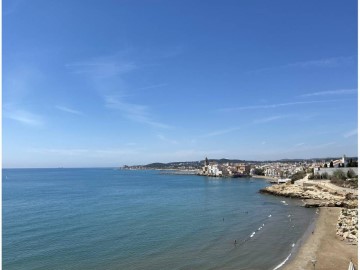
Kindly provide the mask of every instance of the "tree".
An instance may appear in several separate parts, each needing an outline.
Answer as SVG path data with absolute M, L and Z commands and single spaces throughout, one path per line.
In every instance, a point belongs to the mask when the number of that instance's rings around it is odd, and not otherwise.
M 293 183 L 297 180 L 303 179 L 306 175 L 306 172 L 304 171 L 300 171 L 298 172 L 297 172 L 293 175 L 291 177 L 291 183 Z
M 348 162 L 346 167 L 358 167 L 358 162 L 357 161 L 353 161 L 351 158 L 349 162 Z
M 332 179 L 345 180 L 346 178 L 346 177 L 345 173 L 341 170 L 340 169 L 335 171 L 334 172 L 332 176 Z
M 321 174 L 321 179 L 329 179 L 329 177 L 328 173 L 325 172 Z
M 347 177 L 350 178 L 355 178 L 356 176 L 355 172 L 351 169 L 347 171 Z
M 254 174 L 257 175 L 264 175 L 264 170 L 259 168 L 255 168 L 257 169 L 254 169 Z
M 339 170 L 335 170 L 330 178 L 331 179 L 331 183 L 332 183 L 339 186 L 343 187 L 346 179 L 346 175 L 342 170 L 338 169 Z
M 330 164 L 330 168 L 331 168 L 335 167 L 333 165 L 333 161 L 331 161 Z

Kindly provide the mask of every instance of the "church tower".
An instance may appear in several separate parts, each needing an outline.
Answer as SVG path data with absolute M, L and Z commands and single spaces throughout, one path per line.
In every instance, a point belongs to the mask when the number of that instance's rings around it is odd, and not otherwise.
M 208 166 L 209 164 L 208 158 L 206 156 L 204 163 L 205 166 Z

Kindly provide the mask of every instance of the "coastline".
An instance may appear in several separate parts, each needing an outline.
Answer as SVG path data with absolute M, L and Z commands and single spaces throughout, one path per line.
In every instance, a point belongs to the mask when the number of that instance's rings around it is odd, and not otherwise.
M 256 175 L 251 176 L 254 178 L 258 178 L 268 180 L 277 180 L 278 178 L 268 176 Z
M 293 258 L 282 267 L 283 270 L 302 269 L 314 269 L 311 260 L 316 259 L 316 269 L 330 270 L 347 269 L 351 258 L 356 267 L 358 266 L 357 246 L 340 239 L 336 234 L 336 225 L 341 209 L 342 208 L 326 207 L 319 208 L 319 215 L 315 221 L 313 233 L 304 234 L 304 241 L 300 246 L 299 250 L 295 253 Z

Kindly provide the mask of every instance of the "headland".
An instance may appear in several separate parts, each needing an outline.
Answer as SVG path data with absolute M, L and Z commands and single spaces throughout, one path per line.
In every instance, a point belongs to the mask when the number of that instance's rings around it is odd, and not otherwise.
M 299 269 L 314 269 L 314 263 L 317 269 L 329 270 L 334 269 L 347 269 L 351 260 L 357 268 L 358 262 L 357 252 L 358 244 L 358 201 L 357 190 L 351 190 L 342 188 L 323 181 L 308 180 L 307 177 L 297 183 L 293 184 L 288 183 L 279 185 L 272 185 L 261 190 L 259 192 L 274 195 L 302 199 L 305 207 L 318 207 L 317 213 L 318 217 L 315 224 L 315 229 L 309 234 L 297 253 L 283 268 L 288 270 Z

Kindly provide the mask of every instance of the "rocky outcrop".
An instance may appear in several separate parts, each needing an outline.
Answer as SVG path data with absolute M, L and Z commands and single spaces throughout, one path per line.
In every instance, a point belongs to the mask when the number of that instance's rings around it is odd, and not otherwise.
M 357 208 L 358 202 L 357 195 L 349 194 L 342 194 L 337 192 L 337 191 L 314 184 L 315 185 L 302 185 L 283 184 L 279 185 L 273 185 L 260 190 L 260 193 L 264 193 L 271 194 L 277 196 L 296 198 L 303 199 L 305 207 L 336 207 L 353 208 Z
M 358 212 L 357 208 L 358 204 L 358 196 L 351 193 L 343 194 L 331 189 L 315 184 L 298 185 L 294 184 L 284 184 L 280 185 L 275 185 L 264 188 L 259 192 L 280 196 L 303 199 L 305 207 L 311 208 L 312 207 L 342 207 L 341 213 L 338 220 L 336 234 L 348 241 L 356 243 L 358 242 Z
M 348 240 L 348 241 L 357 243 L 358 241 L 358 210 L 356 209 L 342 209 L 342 210 L 338 219 L 337 228 L 336 234 L 340 236 L 344 240 Z

